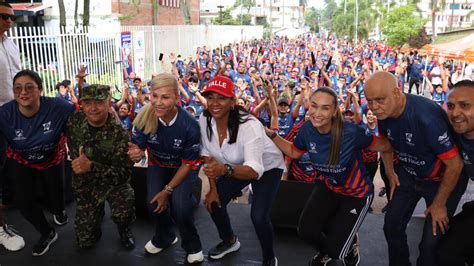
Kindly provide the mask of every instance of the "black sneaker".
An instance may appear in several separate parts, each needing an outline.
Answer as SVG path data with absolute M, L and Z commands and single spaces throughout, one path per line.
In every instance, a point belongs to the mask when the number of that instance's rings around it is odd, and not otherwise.
M 275 257 L 271 258 L 273 259 L 268 260 L 264 260 L 262 264 L 264 266 L 278 266 L 278 259 Z
M 359 245 L 357 241 L 344 259 L 344 264 L 347 266 L 358 266 L 360 262 L 359 249 Z
M 239 242 L 237 237 L 235 237 L 235 242 L 233 243 L 220 242 L 218 245 L 210 250 L 209 251 L 208 256 L 212 259 L 219 259 L 223 257 L 227 254 L 233 252 L 234 252 L 240 249 L 240 242 Z
M 32 255 L 35 256 L 41 256 L 45 254 L 49 249 L 50 245 L 54 243 L 58 238 L 58 234 L 53 230 L 51 233 L 45 236 L 41 236 L 40 239 L 36 245 L 35 244 L 32 250 Z
M 61 213 L 53 215 L 53 219 L 55 223 L 55 224 L 60 225 L 64 225 L 68 223 L 68 216 L 65 210 L 64 209 Z
M 309 261 L 308 265 L 311 266 L 325 266 L 326 264 L 327 263 L 331 261 L 331 259 L 328 255 L 318 252 L 317 252 L 315 256 Z
M 135 239 L 130 229 L 131 228 L 127 226 L 127 227 L 119 228 L 120 241 L 123 247 L 124 247 L 127 249 L 134 249 L 135 245 Z
M 384 187 L 382 187 L 378 195 L 380 197 L 381 197 L 385 196 L 386 192 L 386 188 Z

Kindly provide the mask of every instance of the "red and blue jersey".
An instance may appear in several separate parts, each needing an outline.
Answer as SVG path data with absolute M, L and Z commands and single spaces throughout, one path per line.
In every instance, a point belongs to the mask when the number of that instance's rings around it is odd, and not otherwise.
M 0 130 L 3 134 L 8 142 L 7 157 L 16 161 L 28 167 L 43 170 L 47 169 L 60 163 L 64 159 L 66 140 L 64 132 L 64 128 L 69 116 L 75 109 L 75 105 L 65 100 L 60 98 L 40 97 L 40 109 L 33 117 L 25 117 L 20 113 L 18 103 L 13 100 L 0 107 Z
M 457 155 L 458 149 L 451 134 L 451 128 L 445 111 L 433 101 L 423 97 L 407 94 L 406 97 L 406 106 L 399 118 L 390 118 L 378 121 L 379 133 L 387 137 L 391 143 L 402 164 L 402 168 L 410 175 L 416 178 L 436 181 L 440 181 L 444 174 L 446 168 L 442 161 L 452 158 Z
M 188 164 L 196 168 L 200 162 L 200 128 L 198 122 L 190 114 L 180 107 L 178 107 L 178 111 L 176 121 L 169 126 L 165 126 L 159 122 L 157 130 L 154 134 L 144 134 L 141 130 L 134 127 L 132 137 L 132 143 L 136 144 L 142 149 L 147 149 L 148 155 L 148 165 L 169 168 L 179 168 L 183 163 Z
M 299 131 L 293 143 L 293 148 L 301 154 L 308 152 L 314 168 L 322 177 L 327 187 L 336 193 L 347 196 L 360 198 L 369 196 L 373 194 L 373 184 L 369 177 L 364 165 L 362 161 L 361 150 L 375 144 L 375 137 L 371 135 L 367 135 L 363 128 L 350 122 L 344 122 L 339 161 L 337 165 L 331 167 L 328 163 L 331 147 L 331 134 L 320 134 L 308 120 L 303 125 Z

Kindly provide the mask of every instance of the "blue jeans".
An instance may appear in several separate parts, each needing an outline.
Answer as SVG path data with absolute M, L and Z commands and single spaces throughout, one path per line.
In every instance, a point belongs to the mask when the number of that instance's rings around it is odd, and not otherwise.
M 222 177 L 217 180 L 217 188 L 221 204 L 221 209 L 216 204 L 212 204 L 212 211 L 211 216 L 218 230 L 220 238 L 225 242 L 229 242 L 233 239 L 234 234 L 227 211 L 226 207 L 230 200 L 244 188 L 249 184 L 252 184 L 253 198 L 251 209 L 251 218 L 258 238 L 261 245 L 263 258 L 264 260 L 271 259 L 275 256 L 273 248 L 273 227 L 271 223 L 270 214 L 271 208 L 277 192 L 283 170 L 275 168 L 265 172 L 259 180 L 240 180 L 233 178 L 226 178 Z
M 409 258 L 409 250 L 407 242 L 406 228 L 418 202 L 422 198 L 425 200 L 426 206 L 430 206 L 438 190 L 440 183 L 431 181 L 421 180 L 416 180 L 401 168 L 399 176 L 400 186 L 396 188 L 393 198 L 390 202 L 387 212 L 385 216 L 384 231 L 388 246 L 389 254 L 389 266 L 411 265 Z M 438 227 L 437 236 L 434 236 L 432 230 L 432 222 L 431 215 L 428 215 L 425 220 L 421 242 L 419 244 L 419 256 L 417 261 L 417 265 L 422 266 L 433 266 L 437 265 L 437 259 L 436 251 L 438 243 L 442 234 Z M 453 216 L 460 199 L 466 188 L 468 179 L 460 177 L 458 184 L 451 194 L 446 205 L 449 217 Z
M 168 208 L 160 214 L 153 212 L 156 207 L 156 203 L 150 204 L 150 202 L 155 195 L 163 189 L 165 185 L 169 183 L 176 173 L 177 169 L 154 166 L 148 168 L 147 173 L 147 197 L 149 210 L 155 223 L 155 234 L 151 240 L 154 246 L 161 248 L 165 248 L 171 245 L 176 236 L 172 227 L 176 224 L 180 233 L 182 241 L 181 247 L 189 254 L 193 254 L 202 250 L 201 241 L 194 223 L 193 207 L 196 200 L 193 195 L 193 188 L 198 177 L 198 170 L 192 170 L 184 181 L 176 187 L 171 195 Z

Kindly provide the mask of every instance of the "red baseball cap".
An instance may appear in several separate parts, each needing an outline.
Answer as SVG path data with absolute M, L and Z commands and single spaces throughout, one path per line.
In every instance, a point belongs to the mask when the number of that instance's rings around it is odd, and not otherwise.
M 233 81 L 229 78 L 224 76 L 219 75 L 210 80 L 205 91 L 201 94 L 206 97 L 209 93 L 214 92 L 226 97 L 233 98 L 235 97 L 235 92 L 234 85 Z

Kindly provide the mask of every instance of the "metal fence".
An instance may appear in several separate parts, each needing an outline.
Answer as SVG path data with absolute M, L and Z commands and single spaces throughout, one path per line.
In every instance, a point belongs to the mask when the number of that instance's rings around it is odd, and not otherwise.
M 20 50 L 22 68 L 34 70 L 42 76 L 46 95 L 55 95 L 55 84 L 65 79 L 73 81 L 80 65 L 86 66 L 88 74 L 87 83 L 97 83 L 120 86 L 123 80 L 121 45 L 121 32 L 130 32 L 133 36 L 140 33 L 144 38 L 145 57 L 143 78 L 148 79 L 153 72 L 163 72 L 162 63 L 157 60 L 160 53 L 167 55 L 172 52 L 183 56 L 194 55 L 196 48 L 201 46 L 214 47 L 231 42 L 254 38 L 261 38 L 263 34 L 263 26 L 208 26 L 200 25 L 198 26 L 126 26 L 111 28 L 91 27 L 69 28 L 59 28 L 37 27 L 15 27 L 10 30 L 9 36 L 17 45 Z M 169 61 L 165 55 L 165 65 Z

